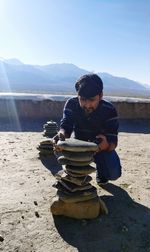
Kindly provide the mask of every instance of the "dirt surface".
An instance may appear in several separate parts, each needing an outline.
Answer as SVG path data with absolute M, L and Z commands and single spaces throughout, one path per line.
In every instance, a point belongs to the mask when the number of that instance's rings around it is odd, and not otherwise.
M 72 252 L 76 251 L 83 252 L 150 252 L 150 170 L 150 134 L 138 133 L 120 133 L 119 138 L 119 143 L 117 150 L 121 158 L 123 170 L 121 178 L 114 182 L 110 183 L 104 188 L 97 187 L 98 193 L 105 202 L 109 210 L 109 214 L 105 216 L 100 216 L 93 220 L 77 220 L 65 217 L 53 217 L 49 209 L 51 202 L 56 192 L 52 185 L 55 181 L 54 174 L 61 169 L 54 157 L 42 160 L 38 159 L 38 152 L 36 148 L 40 141 L 45 139 L 40 132 L 21 132 L 0 132 L 0 161 L 1 159 L 0 171 L 0 251 L 11 252 L 53 252 L 57 251 L 62 252 Z M 95 178 L 95 174 L 93 174 L 93 184 L 96 185 Z

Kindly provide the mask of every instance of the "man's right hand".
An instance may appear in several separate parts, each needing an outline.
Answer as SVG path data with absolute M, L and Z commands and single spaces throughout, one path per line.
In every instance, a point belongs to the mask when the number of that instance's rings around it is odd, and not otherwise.
M 60 147 L 56 145 L 58 144 L 57 143 L 59 140 L 64 141 L 65 141 L 65 134 L 61 131 L 60 131 L 57 133 L 58 134 L 53 137 L 53 141 L 54 147 L 53 146 L 54 152 L 61 152 L 62 151 Z
M 63 132 L 59 131 L 53 138 L 53 142 L 56 144 L 57 144 L 58 140 L 65 141 L 65 134 Z

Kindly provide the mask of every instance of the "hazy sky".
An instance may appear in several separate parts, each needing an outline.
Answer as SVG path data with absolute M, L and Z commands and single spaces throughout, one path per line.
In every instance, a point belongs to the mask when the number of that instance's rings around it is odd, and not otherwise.
M 44 65 L 54 63 L 72 63 L 87 70 L 98 72 L 107 72 L 114 75 L 125 77 L 144 83 L 150 84 L 150 0 L 0 0 L 0 57 L 7 58 L 17 58 L 27 64 L 39 64 Z

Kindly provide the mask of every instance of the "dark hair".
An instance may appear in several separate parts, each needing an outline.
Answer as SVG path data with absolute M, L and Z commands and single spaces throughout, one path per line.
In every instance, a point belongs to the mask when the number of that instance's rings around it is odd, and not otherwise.
M 103 83 L 100 77 L 96 74 L 87 74 L 80 77 L 75 84 L 75 88 L 79 95 L 83 97 L 88 98 L 93 97 L 101 93 L 103 89 Z

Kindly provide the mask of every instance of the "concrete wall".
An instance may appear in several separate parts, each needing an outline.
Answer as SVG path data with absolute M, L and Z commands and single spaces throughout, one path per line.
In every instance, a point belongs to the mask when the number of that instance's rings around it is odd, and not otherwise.
M 150 119 L 150 101 L 148 102 L 140 101 L 136 102 L 132 101 L 115 101 L 117 102 L 113 102 L 113 103 L 117 110 L 120 118 L 123 119 Z
M 49 96 L 39 95 L 25 95 L 0 95 L 0 120 L 14 119 L 17 117 L 20 119 L 30 119 L 34 120 L 43 119 L 59 119 L 62 115 L 63 107 L 65 103 L 69 96 Z M 111 97 L 106 98 L 113 103 L 116 108 L 121 119 L 150 119 L 150 100 L 146 99 L 145 100 L 141 99 Z

